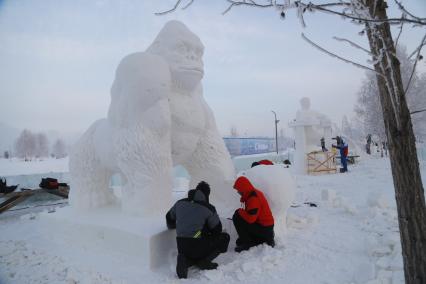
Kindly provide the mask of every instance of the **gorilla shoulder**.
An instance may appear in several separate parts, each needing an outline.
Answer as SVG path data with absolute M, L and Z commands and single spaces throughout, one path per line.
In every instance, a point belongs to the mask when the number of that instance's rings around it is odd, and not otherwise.
M 169 96 L 171 85 L 171 78 L 169 65 L 162 57 L 145 52 L 137 52 L 129 55 L 123 58 L 117 68 L 114 81 L 111 88 L 111 102 L 108 113 L 108 119 L 115 125 L 123 125 L 134 123 L 134 121 L 139 121 L 144 112 L 162 100 L 166 100 Z
M 168 63 L 161 57 L 157 55 L 146 52 L 136 52 L 138 53 L 133 53 L 123 58 L 117 67 L 115 81 L 114 83 L 118 81 L 125 84 L 133 84 L 143 81 L 144 85 L 147 83 L 151 83 L 152 85 L 165 83 L 170 84 L 170 69 Z

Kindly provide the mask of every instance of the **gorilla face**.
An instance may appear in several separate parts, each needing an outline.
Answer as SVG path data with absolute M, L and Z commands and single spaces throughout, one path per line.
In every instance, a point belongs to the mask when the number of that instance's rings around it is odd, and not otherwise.
M 202 57 L 204 51 L 204 47 L 199 38 L 186 27 L 183 23 L 176 21 L 170 21 L 162 29 L 153 43 L 148 49 L 147 51 L 161 56 L 168 62 L 173 80 L 178 87 L 186 90 L 191 91 L 195 88 L 203 77 L 204 71 Z
M 171 72 L 173 80 L 179 85 L 185 89 L 190 91 L 194 89 L 201 80 L 203 78 L 204 72 L 202 57 L 203 53 L 203 46 L 198 45 L 186 40 L 179 40 L 173 45 L 172 45 L 166 57 L 167 60 L 170 65 Z

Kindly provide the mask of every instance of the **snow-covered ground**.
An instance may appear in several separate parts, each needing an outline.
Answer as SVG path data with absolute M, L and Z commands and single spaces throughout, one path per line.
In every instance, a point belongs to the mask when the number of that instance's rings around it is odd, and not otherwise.
M 60 159 L 52 158 L 40 159 L 26 162 L 21 159 L 16 158 L 8 159 L 4 159 L 0 158 L 0 177 L 19 175 L 42 174 L 53 172 L 58 173 L 68 172 L 68 157 Z
M 260 246 L 239 254 L 232 251 L 218 257 L 219 269 L 212 271 L 201 271 L 190 268 L 189 279 L 181 281 L 187 283 L 233 283 L 237 282 L 254 283 L 403 283 L 402 260 L 393 188 L 389 160 L 384 158 L 366 158 L 350 168 L 350 173 L 318 176 L 297 176 L 297 192 L 295 204 L 288 212 L 288 231 L 286 235 L 277 237 L 277 247 Z M 91 251 L 89 243 L 86 249 L 76 250 L 74 246 L 59 246 L 54 242 L 49 242 L 49 235 L 42 235 L 37 228 L 40 224 L 39 216 L 33 213 L 14 218 L 8 213 L 0 215 L 0 283 L 176 283 L 181 282 L 175 277 L 174 262 L 166 263 L 159 269 L 152 271 L 133 262 L 131 258 L 108 251 Z M 303 202 L 315 202 L 319 207 L 309 207 Z M 423 178 L 426 173 L 426 167 L 422 165 Z

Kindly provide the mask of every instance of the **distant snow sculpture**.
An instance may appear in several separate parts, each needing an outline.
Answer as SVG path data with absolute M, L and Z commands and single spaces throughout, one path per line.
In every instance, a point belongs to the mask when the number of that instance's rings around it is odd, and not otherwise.
M 324 138 L 326 148 L 331 149 L 331 120 L 325 115 L 310 109 L 310 98 L 305 97 L 300 100 L 301 110 L 298 110 L 296 114 L 296 119 L 288 125 L 294 129 L 295 137 L 295 146 L 296 146 L 294 158 L 294 169 L 296 173 L 303 174 L 307 172 L 307 165 L 306 154 L 317 150 L 321 150 L 320 143 L 321 138 Z
M 172 170 L 174 165 L 183 165 L 192 177 L 190 186 L 194 186 L 201 180 L 207 181 L 212 187 L 211 199 L 223 202 L 236 198 L 228 196 L 234 193 L 230 186 L 235 174 L 232 162 L 216 126 L 213 113 L 203 98 L 201 80 L 204 74 L 202 58 L 204 47 L 199 38 L 182 23 L 177 21 L 170 21 L 165 25 L 149 48 L 144 52 L 139 52 L 128 55 L 119 64 L 111 90 L 111 101 L 107 118 L 96 121 L 85 133 L 76 144 L 71 154 L 69 163 L 72 183 L 70 202 L 73 207 L 79 209 L 87 209 L 101 207 L 115 202 L 115 197 L 109 189 L 110 177 L 116 173 L 120 173 L 124 180 L 121 205 L 124 211 L 145 216 L 150 215 L 163 214 L 171 204 L 172 192 Z

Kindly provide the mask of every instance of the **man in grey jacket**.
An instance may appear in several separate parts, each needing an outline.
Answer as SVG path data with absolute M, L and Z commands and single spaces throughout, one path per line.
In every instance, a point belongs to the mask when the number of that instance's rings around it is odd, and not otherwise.
M 166 221 L 169 229 L 176 229 L 178 253 L 176 271 L 179 278 L 187 278 L 188 268 L 194 264 L 201 269 L 216 269 L 218 264 L 211 261 L 220 254 L 227 251 L 230 237 L 226 232 L 222 232 L 222 225 L 218 215 L 214 206 L 209 203 L 210 187 L 206 182 L 201 181 L 197 186 L 195 190 L 190 190 L 187 197 L 176 202 L 166 215 Z

